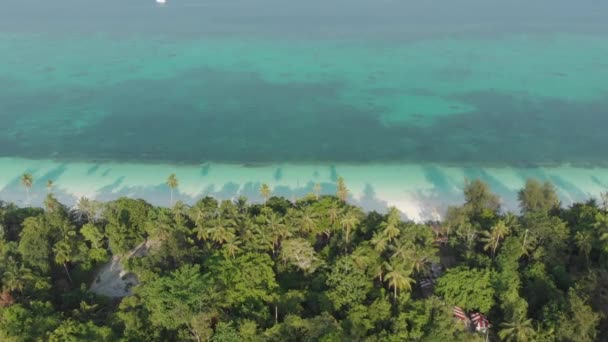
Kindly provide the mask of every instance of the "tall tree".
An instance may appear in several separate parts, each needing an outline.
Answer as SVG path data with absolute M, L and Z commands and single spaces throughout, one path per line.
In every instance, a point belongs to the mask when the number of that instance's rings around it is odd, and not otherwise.
M 72 208 L 71 213 L 78 223 L 82 224 L 93 221 L 96 221 L 99 217 L 103 210 L 103 205 L 99 201 L 91 200 L 86 197 L 81 197 L 76 204 L 75 208 Z
M 231 218 L 224 218 L 221 216 L 219 216 L 210 221 L 210 225 L 208 229 L 208 234 L 211 239 L 218 244 L 222 244 L 235 238 L 234 229 L 236 222 Z
M 377 252 L 381 253 L 385 251 L 389 246 L 389 242 L 388 237 L 384 234 L 380 232 L 375 232 L 372 238 L 371 242 L 374 246 L 374 248 Z
M 354 229 L 359 225 L 360 221 L 358 213 L 354 210 L 348 210 L 345 215 L 344 215 L 340 221 L 340 224 L 344 232 L 345 236 L 345 241 L 347 244 L 349 243 L 350 235 L 353 229 Z
M 321 191 L 322 191 L 322 188 L 320 183 L 315 183 L 314 188 L 313 186 L 313 191 L 317 200 L 319 200 Z
M 387 216 L 386 221 L 382 222 L 380 226 L 384 235 L 388 240 L 389 243 L 398 236 L 399 236 L 400 232 L 399 226 L 400 222 L 400 216 L 398 211 L 395 207 L 391 207 Z
M 305 272 L 314 272 L 314 271 L 318 265 L 318 259 L 313 248 L 308 241 L 301 238 L 294 238 L 292 239 L 286 239 L 282 244 L 280 256 L 281 259 L 284 263 L 288 263 Z
M 593 238 L 592 234 L 590 232 L 586 232 L 578 231 L 575 235 L 575 243 L 580 253 L 584 256 L 587 263 L 589 262 L 589 256 L 592 250 Z
M 342 202 L 346 202 L 348 198 L 349 192 L 349 191 L 346 185 L 343 177 L 339 177 L 337 181 L 337 188 L 336 195 Z
M 51 179 L 47 180 L 46 187 L 48 192 L 51 193 L 53 189 L 54 185 L 54 184 L 53 180 L 49 180 Z
M 596 341 L 598 337 L 597 327 L 601 319 L 601 315 L 593 310 L 592 307 L 586 304 L 587 299 L 578 295 L 574 289 L 570 289 L 568 296 L 568 306 L 567 310 L 563 310 L 560 314 L 557 330 L 558 338 L 562 341 L 576 341 L 587 342 Z
M 2 286 L 2 290 L 10 292 L 14 291 L 23 292 L 27 283 L 33 279 L 33 274 L 31 270 L 23 266 L 19 266 L 13 259 L 9 259 L 7 263 L 1 279 Z
M 485 243 L 484 250 L 491 250 L 492 258 L 496 255 L 496 251 L 498 247 L 501 240 L 505 238 L 509 231 L 509 229 L 505 222 L 501 220 L 497 224 L 493 226 L 491 230 L 482 232 L 484 236 L 481 240 Z
M 524 342 L 533 341 L 534 339 L 535 332 L 532 325 L 532 319 L 527 319 L 519 317 L 513 322 L 507 322 L 500 325 L 501 328 L 498 334 L 501 340 L 509 342 Z
M 179 184 L 179 182 L 175 174 L 171 174 L 168 178 L 166 183 L 170 189 L 170 205 L 173 205 L 173 197 L 174 189 L 178 188 Z
M 60 226 L 60 237 L 57 243 L 54 245 L 53 250 L 55 254 L 55 260 L 57 264 L 62 265 L 70 282 L 73 282 L 67 264 L 80 258 L 80 250 L 83 250 L 82 246 L 82 242 L 74 227 L 68 222 L 66 222 Z
M 412 270 L 405 265 L 404 263 L 400 262 L 393 263 L 389 263 L 385 265 L 386 269 L 386 273 L 383 279 L 388 283 L 389 287 L 393 289 L 394 293 L 394 297 L 397 298 L 399 291 L 411 291 L 412 285 L 415 281 L 410 277 Z
M 546 213 L 559 205 L 559 198 L 553 185 L 549 182 L 541 183 L 537 180 L 533 179 L 527 179 L 524 189 L 520 190 L 518 194 L 519 203 L 520 207 L 524 213 L 539 212 Z
M 24 173 L 21 178 L 21 183 L 24 187 L 26 190 L 26 198 L 28 206 L 31 206 L 30 195 L 30 190 L 33 185 L 33 176 L 29 173 Z
M 604 211 L 608 211 L 608 191 L 604 192 L 603 191 L 600 195 L 602 203 L 602 208 Z
M 464 194 L 465 200 L 465 209 L 470 213 L 470 217 L 474 219 L 478 219 L 487 212 L 494 213 L 498 211 L 500 207 L 500 201 L 499 197 L 491 192 L 489 186 L 479 179 L 472 180 L 474 181 L 465 180 Z
M 300 231 L 306 233 L 316 233 L 318 229 L 319 221 L 319 214 L 312 207 L 308 206 L 303 209 L 298 211 L 296 215 L 296 223 Z
M 268 184 L 264 183 L 260 186 L 259 192 L 260 196 L 263 198 L 265 204 L 271 196 L 272 192 L 272 191 Z
M 285 238 L 290 237 L 292 234 L 289 228 L 285 223 L 283 218 L 273 211 L 272 211 L 264 215 L 264 220 L 263 227 L 266 228 L 268 236 L 270 236 L 272 240 L 273 244 L 272 248 L 273 256 L 276 256 L 277 251 L 280 246 L 280 241 Z
M 225 251 L 229 256 L 234 258 L 237 252 L 238 252 L 242 249 L 240 248 L 241 242 L 238 237 L 234 236 L 233 237 L 229 237 L 226 241 L 223 246 L 223 248 Z

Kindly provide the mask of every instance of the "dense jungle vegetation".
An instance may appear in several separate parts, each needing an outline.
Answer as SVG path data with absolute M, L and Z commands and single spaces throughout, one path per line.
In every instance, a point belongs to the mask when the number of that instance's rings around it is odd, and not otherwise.
M 608 335 L 608 197 L 562 207 L 552 184 L 529 180 L 519 194 L 520 214 L 503 212 L 500 200 L 485 183 L 477 180 L 466 182 L 463 205 L 449 208 L 442 222 L 415 223 L 402 221 L 396 208 L 385 214 L 369 212 L 348 204 L 348 188 L 341 178 L 336 185 L 336 196 L 319 196 L 318 191 L 294 202 L 272 196 L 271 188 L 265 184 L 259 189 L 265 203 L 251 204 L 244 198 L 221 202 L 206 196 L 190 206 L 178 201 L 169 207 L 155 207 L 142 200 L 123 198 L 103 204 L 83 197 L 73 209 L 60 204 L 54 196 L 51 182 L 43 208 L 21 207 L 8 203 L 0 204 L 0 341 L 445 341 L 597 341 Z M 99 295 L 90 290 L 104 264 L 119 258 L 126 270 L 138 278 L 124 298 Z M 478 333 L 453 316 L 454 305 L 468 312 L 482 312 L 492 325 L 487 334 Z M 178 180 L 173 174 L 167 181 L 171 194 L 178 189 Z M 24 175 L 22 181 L 27 192 L 31 186 L 31 175 Z M 427 278 L 433 286 L 423 288 L 420 283 Z M 440 276 L 431 272 L 441 268 Z

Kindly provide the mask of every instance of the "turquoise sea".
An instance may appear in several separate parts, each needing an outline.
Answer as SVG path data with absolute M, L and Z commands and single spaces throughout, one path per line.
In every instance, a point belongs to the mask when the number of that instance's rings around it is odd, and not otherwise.
M 411 197 L 413 192 L 436 191 L 434 202 L 450 201 L 465 177 L 486 177 L 508 198 L 529 175 L 556 181 L 566 199 L 584 198 L 608 189 L 606 140 L 608 120 L 608 5 L 595 1 L 492 2 L 469 0 L 452 4 L 436 1 L 334 1 L 290 2 L 271 0 L 168 0 L 164 6 L 151 1 L 6 0 L 0 13 L 0 161 L 1 196 L 19 199 L 18 175 L 31 171 L 40 180 L 66 178 L 57 185 L 67 200 L 75 200 L 86 187 L 86 195 L 125 194 L 121 187 L 134 188 L 123 179 L 128 172 L 95 174 L 106 165 L 127 164 L 131 173 L 158 173 L 158 180 L 151 179 L 128 194 L 145 196 L 150 187 L 162 186 L 164 176 L 159 170 L 201 169 L 199 182 L 205 183 L 205 165 L 225 165 L 231 170 L 216 188 L 232 182 L 238 187 L 229 197 L 241 192 L 245 184 L 234 181 L 244 174 L 251 184 L 261 181 L 251 169 L 270 169 L 269 181 L 278 187 L 303 188 L 320 176 L 329 185 L 342 168 L 358 168 L 355 188 L 380 183 L 395 189 L 389 204 L 396 205 L 398 196 Z M 391 184 L 377 172 L 395 166 L 420 168 L 425 184 L 395 175 Z M 93 172 L 80 175 L 76 184 L 70 184 L 64 173 L 86 163 Z M 191 200 L 207 192 L 193 180 L 190 188 L 181 190 Z M 283 185 L 280 174 L 298 169 L 298 176 Z M 489 177 L 487 169 L 502 171 L 502 178 Z M 445 181 L 456 168 L 458 181 Z

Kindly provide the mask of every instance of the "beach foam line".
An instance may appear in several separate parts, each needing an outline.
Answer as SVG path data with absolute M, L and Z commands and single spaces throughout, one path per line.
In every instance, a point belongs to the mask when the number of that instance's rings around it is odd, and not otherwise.
M 568 166 L 544 168 L 497 168 L 444 166 L 436 164 L 369 164 L 361 165 L 339 164 L 271 164 L 260 166 L 209 163 L 200 165 L 182 165 L 104 162 L 65 162 L 50 160 L 34 160 L 19 158 L 0 158 L 0 199 L 26 205 L 26 192 L 20 182 L 21 175 L 26 172 L 33 174 L 34 184 L 31 190 L 31 201 L 33 205 L 41 205 L 47 193 L 46 184 L 48 179 L 54 181 L 53 193 L 64 203 L 72 205 L 83 196 L 91 199 L 110 200 L 125 196 L 144 199 L 155 205 L 169 205 L 169 189 L 165 183 L 168 176 L 174 172 L 179 180 L 179 186 L 175 198 L 190 204 L 204 196 L 213 196 L 219 199 L 233 199 L 242 195 L 254 202 L 262 201 L 257 191 L 262 183 L 269 183 L 274 194 L 294 200 L 312 192 L 315 183 L 320 183 L 324 194 L 334 194 L 336 177 L 344 177 L 350 192 L 349 201 L 366 209 L 384 212 L 391 206 L 397 207 L 407 218 L 417 221 L 439 218 L 448 206 L 463 203 L 462 190 L 465 178 L 481 178 L 502 198 L 504 207 L 509 210 L 517 210 L 517 191 L 522 188 L 527 178 L 551 181 L 555 185 L 564 204 L 598 198 L 601 192 L 608 191 L 608 168 L 581 168 Z

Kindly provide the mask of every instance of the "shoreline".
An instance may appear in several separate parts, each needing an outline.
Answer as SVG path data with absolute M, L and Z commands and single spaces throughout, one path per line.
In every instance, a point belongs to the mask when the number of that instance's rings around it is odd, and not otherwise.
M 529 162 L 525 161 L 517 162 L 486 162 L 482 161 L 474 162 L 465 161 L 459 162 L 424 160 L 368 160 L 354 161 L 326 160 L 303 160 L 299 161 L 287 160 L 250 161 L 218 160 L 182 161 L 163 159 L 154 159 L 150 158 L 142 159 L 125 158 L 121 160 L 109 158 L 93 158 L 89 159 L 76 157 L 52 157 L 40 158 L 35 156 L 19 157 L 8 155 L 0 155 L 0 159 L 17 159 L 27 161 L 48 161 L 56 163 L 122 164 L 129 165 L 133 164 L 144 165 L 161 165 L 183 167 L 201 167 L 212 164 L 236 166 L 246 168 L 260 168 L 279 165 L 312 166 L 325 166 L 329 165 L 340 166 L 359 166 L 359 167 L 380 165 L 384 166 L 419 165 L 435 165 L 440 167 L 496 169 L 501 168 L 533 169 L 570 167 L 582 169 L 603 169 L 608 168 L 608 161 L 557 161 Z
M 189 204 L 204 196 L 212 196 L 221 200 L 230 199 L 243 195 L 253 202 L 261 202 L 258 190 L 261 183 L 269 184 L 275 195 L 291 199 L 299 198 L 311 192 L 315 183 L 321 183 L 323 195 L 335 193 L 335 181 L 339 175 L 344 178 L 350 191 L 349 202 L 360 206 L 367 210 L 385 212 L 391 206 L 397 207 L 408 220 L 421 221 L 440 218 L 448 206 L 462 203 L 462 189 L 465 179 L 479 178 L 488 183 L 493 191 L 501 197 L 504 210 L 517 211 L 517 192 L 529 177 L 554 183 L 564 205 L 599 197 L 600 192 L 608 191 L 608 167 L 584 168 L 572 166 L 524 168 L 512 167 L 459 167 L 436 164 L 368 164 L 364 165 L 346 164 L 269 164 L 252 167 L 245 165 L 217 163 L 208 163 L 201 165 L 183 165 L 113 162 L 94 163 L 90 162 L 60 162 L 49 159 L 0 158 L 0 199 L 25 205 L 25 191 L 20 182 L 20 176 L 26 172 L 33 174 L 34 182 L 31 192 L 32 205 L 41 204 L 47 193 L 46 180 L 52 180 L 55 184 L 53 192 L 61 202 L 72 205 L 82 196 L 105 201 L 124 196 L 142 198 L 155 205 L 169 206 L 169 190 L 165 183 L 169 174 L 175 173 L 180 183 L 175 198 Z

